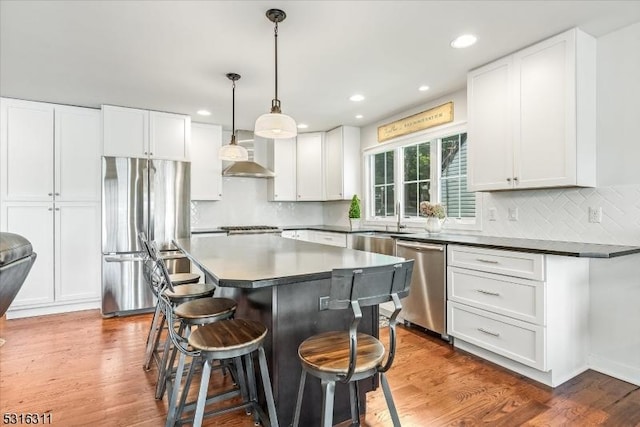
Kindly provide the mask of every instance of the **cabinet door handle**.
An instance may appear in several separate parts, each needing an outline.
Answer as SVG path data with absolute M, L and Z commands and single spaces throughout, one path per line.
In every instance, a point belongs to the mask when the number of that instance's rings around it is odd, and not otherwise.
M 60 208 L 55 208 L 56 211 L 60 211 Z
M 499 337 L 500 335 L 499 333 L 486 330 L 483 328 L 477 328 L 477 330 L 488 335 L 494 336 L 495 337 Z
M 144 154 L 145 155 L 147 155 L 149 153 L 145 151 Z
M 499 264 L 499 262 L 495 260 L 492 260 L 480 258 L 476 258 L 477 261 L 485 263 L 494 264 Z
M 48 208 L 48 211 L 53 211 L 53 208 Z
M 56 192 L 55 194 L 56 196 L 60 196 L 60 193 Z
M 53 193 L 48 193 L 48 196 L 53 196 Z
M 481 289 L 477 289 L 476 291 L 483 294 L 487 295 L 496 296 L 500 296 L 500 293 L 488 291 Z
M 506 178 L 506 180 L 509 184 L 511 182 L 511 178 Z
M 518 181 L 518 177 L 514 177 L 513 180 L 516 184 Z

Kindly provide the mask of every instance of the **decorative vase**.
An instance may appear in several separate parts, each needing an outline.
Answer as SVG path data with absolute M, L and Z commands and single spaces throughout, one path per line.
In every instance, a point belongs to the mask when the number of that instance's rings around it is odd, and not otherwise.
M 440 219 L 436 217 L 427 217 L 426 220 L 425 228 L 428 233 L 433 233 L 431 234 L 439 233 L 442 229 L 442 224 Z
M 361 218 L 350 218 L 349 221 L 350 219 L 351 230 L 355 230 L 360 229 Z

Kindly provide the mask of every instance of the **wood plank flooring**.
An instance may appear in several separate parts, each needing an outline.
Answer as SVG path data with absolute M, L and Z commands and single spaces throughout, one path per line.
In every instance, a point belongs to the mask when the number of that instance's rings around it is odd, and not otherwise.
M 156 370 L 145 372 L 142 367 L 145 340 L 150 320 L 149 315 L 103 319 L 97 310 L 14 320 L 0 319 L 0 336 L 7 341 L 0 349 L 0 413 L 52 413 L 52 424 L 63 426 L 163 426 L 166 413 L 166 401 L 155 401 L 154 396 Z M 590 370 L 554 390 L 460 351 L 425 333 L 400 327 L 397 358 L 388 376 L 403 426 L 585 426 L 589 425 L 640 426 L 640 388 Z M 380 389 L 368 394 L 367 413 L 363 426 L 379 427 L 392 425 Z M 206 426 L 251 427 L 253 420 L 242 412 L 204 421 Z

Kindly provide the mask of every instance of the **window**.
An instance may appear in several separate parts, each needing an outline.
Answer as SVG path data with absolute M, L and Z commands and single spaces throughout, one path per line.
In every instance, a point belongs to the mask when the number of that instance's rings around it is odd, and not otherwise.
M 394 216 L 395 212 L 394 208 L 395 204 L 394 179 L 394 151 L 388 151 L 372 156 L 372 170 L 373 178 L 374 212 L 374 216 L 381 217 Z
M 475 218 L 475 194 L 467 191 L 467 135 L 465 133 L 444 138 L 441 141 L 442 160 L 441 163 L 441 193 L 440 201 L 446 208 L 447 216 L 457 218 Z
M 445 206 L 449 223 L 464 224 L 475 224 L 476 210 L 476 200 L 475 193 L 467 191 L 467 135 L 464 131 L 437 138 L 420 137 L 406 138 L 403 143 L 396 143 L 394 149 L 368 155 L 371 179 L 369 190 L 371 203 L 367 203 L 369 219 L 392 217 L 396 216 L 395 205 L 397 201 L 402 201 L 403 208 L 402 216 L 410 221 L 419 217 L 419 202 L 424 201 L 438 202 Z

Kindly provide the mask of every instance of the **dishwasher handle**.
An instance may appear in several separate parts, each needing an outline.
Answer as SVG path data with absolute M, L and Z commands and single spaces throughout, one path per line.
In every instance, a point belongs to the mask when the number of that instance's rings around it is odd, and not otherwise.
M 444 250 L 444 246 L 438 245 L 413 244 L 403 241 L 397 241 L 396 244 L 397 246 L 404 247 L 412 249 L 419 251 L 436 251 L 443 252 Z

